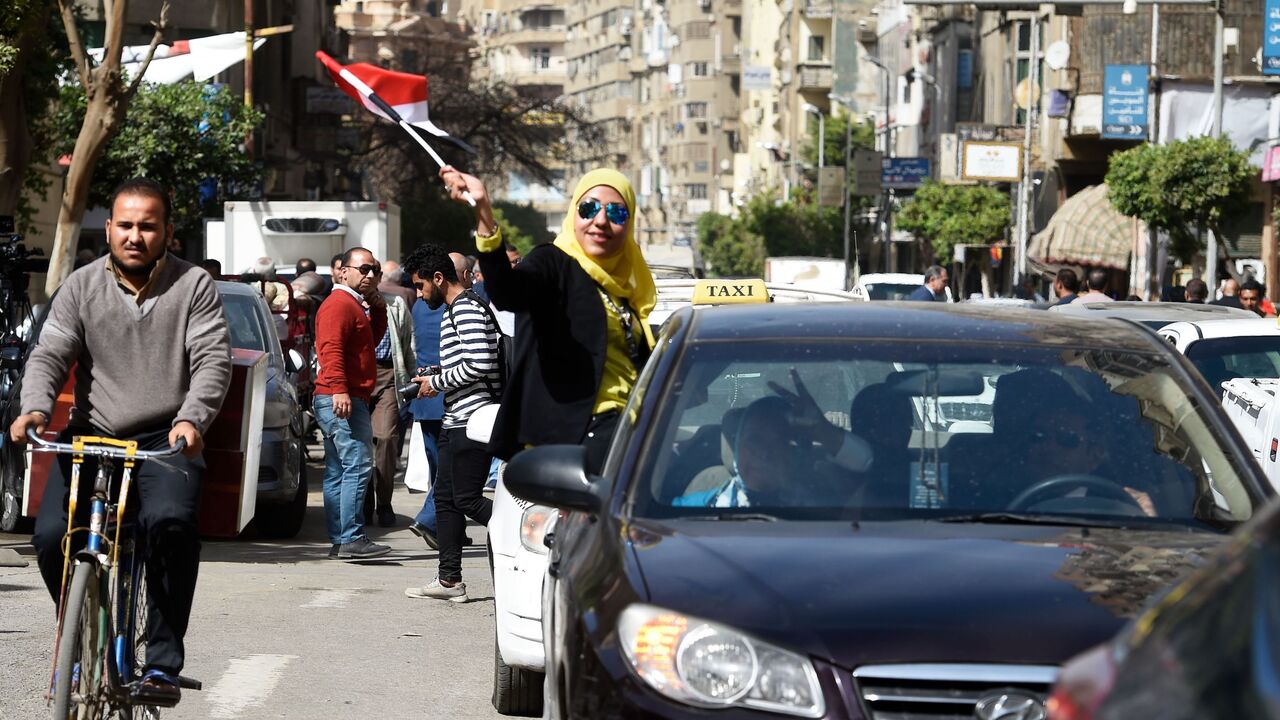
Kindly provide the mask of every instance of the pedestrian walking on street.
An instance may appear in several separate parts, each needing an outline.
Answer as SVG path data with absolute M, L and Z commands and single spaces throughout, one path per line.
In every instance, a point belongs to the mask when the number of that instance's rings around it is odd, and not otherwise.
M 408 385 L 416 370 L 413 325 L 410 309 L 400 295 L 387 293 L 383 288 L 388 287 L 379 268 L 374 277 L 387 309 L 387 328 L 374 350 L 377 369 L 370 409 L 373 439 L 373 468 L 363 505 L 364 523 L 371 524 L 375 510 L 379 527 L 392 527 L 395 523 L 395 515 L 391 502 L 402 446 L 401 413 L 408 400 L 397 390 Z
M 1199 304 L 1204 304 L 1208 296 L 1208 286 L 1202 279 L 1194 278 L 1187 282 L 1184 293 L 1186 303 Z
M 421 431 L 433 485 L 428 490 L 422 507 L 409 527 L 412 532 L 422 538 L 431 549 L 439 550 L 435 497 L 435 483 L 439 476 L 440 468 L 438 442 L 444 415 L 444 394 L 438 393 L 427 396 L 424 387 L 420 386 L 419 396 L 410 403 L 413 420 Z M 440 326 L 444 315 L 445 305 L 432 309 L 426 301 L 415 303 L 412 310 L 416 352 L 416 364 L 419 376 L 433 367 L 438 372 L 440 360 Z M 420 260 L 416 251 L 405 263 L 410 266 L 419 266 Z
M 1238 296 L 1240 285 L 1234 278 L 1227 278 L 1222 284 L 1221 293 L 1221 297 L 1211 303 L 1215 305 L 1242 308 L 1240 300 Z
M 619 416 L 652 349 L 654 339 L 647 319 L 656 302 L 656 284 L 635 240 L 635 195 L 630 183 L 618 172 L 606 169 L 593 170 L 579 181 L 558 237 L 553 243 L 537 246 L 513 266 L 505 247 L 483 182 L 447 166 L 439 172 L 454 201 L 465 203 L 464 190 L 476 201 L 478 258 L 490 297 L 498 309 L 517 313 L 509 383 L 492 432 L 489 451 L 505 461 L 527 446 L 576 442 L 586 446 L 589 472 L 599 473 Z
M 948 271 L 943 266 L 934 265 L 925 270 L 924 281 L 922 286 L 913 291 L 907 299 L 911 301 L 924 301 L 947 302 L 946 290 L 949 280 Z
M 1102 268 L 1095 268 L 1086 273 L 1088 291 L 1078 296 L 1074 302 L 1081 304 L 1100 302 L 1113 302 L 1113 298 L 1108 294 L 1109 284 L 1109 272 Z
M 169 707 L 180 701 L 179 676 L 185 661 L 184 640 L 196 587 L 200 554 L 197 513 L 204 472 L 203 439 L 220 408 L 231 379 L 230 339 L 220 297 L 208 272 L 165 251 L 174 233 L 169 192 L 156 182 L 140 178 L 124 182 L 114 192 L 105 229 L 111 255 L 72 272 L 53 297 L 43 331 L 26 364 L 18 416 L 9 428 L 9 439 L 18 445 L 27 442 L 28 428 L 42 433 L 54 414 L 55 399 L 74 365 L 75 403 L 59 442 L 70 442 L 74 435 L 95 435 L 137 441 L 140 450 L 166 450 L 183 438 L 187 449 L 165 463 L 141 462 L 136 479 L 138 506 L 136 520 L 147 544 L 147 618 L 144 678 L 135 691 L 135 701 Z M 56 605 L 62 588 L 72 460 L 60 455 L 49 474 L 32 541 L 42 577 Z M 87 528 L 96 459 L 88 458 L 82 471 L 75 528 Z M 73 557 L 85 544 L 87 532 L 76 531 L 66 549 Z
M 1265 297 L 1265 290 L 1260 282 L 1253 279 L 1249 279 L 1239 285 L 1238 299 L 1242 308 L 1253 312 L 1262 317 L 1274 317 L 1275 313 L 1267 309 L 1269 304 Z
M 446 307 L 440 326 L 440 373 L 414 378 L 421 383 L 421 394 L 428 397 L 445 392 L 445 410 L 439 442 L 440 468 L 433 488 L 438 526 L 439 567 L 436 579 L 425 586 L 406 589 L 408 597 L 444 599 L 462 603 L 468 599 L 462 577 L 461 558 L 466 518 L 487 526 L 493 506 L 482 490 L 491 459 L 486 447 L 467 437 L 467 422 L 478 408 L 501 400 L 502 386 L 498 347 L 500 332 L 494 315 L 482 301 L 462 285 L 453 259 L 438 246 L 426 243 L 405 261 L 427 305 L 432 308 Z
M 362 510 L 366 487 L 372 470 L 372 449 L 373 437 L 370 410 L 371 397 L 377 381 L 376 343 L 388 330 L 386 302 L 376 288 L 376 258 L 366 248 L 353 248 L 341 256 L 332 293 L 320 307 L 317 317 L 317 351 L 320 365 L 313 404 L 314 414 L 323 434 L 325 449 L 324 503 L 327 528 L 332 546 L 329 556 L 347 559 L 370 558 L 386 554 L 391 548 L 373 542 L 365 535 Z

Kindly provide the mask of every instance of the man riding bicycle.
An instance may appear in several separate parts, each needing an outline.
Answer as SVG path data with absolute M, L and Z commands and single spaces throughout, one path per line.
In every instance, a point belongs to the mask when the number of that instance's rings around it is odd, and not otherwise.
M 196 583 L 200 551 L 197 511 L 203 473 L 202 440 L 220 407 L 231 378 L 229 334 L 219 295 L 209 273 L 167 252 L 174 232 L 168 191 L 153 180 L 137 178 L 123 182 L 113 194 L 106 229 L 110 255 L 72 272 L 54 296 L 38 342 L 27 361 L 21 397 L 21 414 L 8 429 L 13 442 L 24 443 L 29 428 L 43 433 L 71 366 L 75 365 L 74 405 L 62 441 L 77 435 L 99 435 L 138 441 L 140 450 L 166 449 L 185 439 L 187 449 L 168 466 L 143 462 L 137 472 L 138 526 L 148 549 L 146 576 L 148 595 L 146 671 L 136 694 L 139 702 L 167 707 L 177 703 L 181 694 L 176 678 L 183 668 L 185 636 Z M 43 579 L 56 605 L 59 601 L 64 563 L 62 542 L 67 526 L 71 457 L 60 455 L 50 474 L 32 538 Z M 85 527 L 93 483 L 81 482 L 75 526 Z M 84 546 L 85 533 L 75 533 L 70 554 Z M 87 460 L 84 472 L 97 472 Z

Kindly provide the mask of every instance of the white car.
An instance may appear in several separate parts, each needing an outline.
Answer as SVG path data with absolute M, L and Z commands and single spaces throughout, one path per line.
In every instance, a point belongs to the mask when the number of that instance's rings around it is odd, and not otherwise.
M 545 658 L 543 642 L 542 601 L 547 563 L 547 549 L 543 543 L 546 530 L 556 517 L 554 509 L 517 499 L 508 492 L 500 475 L 494 494 L 492 513 L 488 528 L 493 567 L 496 641 L 493 705 L 500 713 L 512 715 L 538 715 L 542 711 Z M 759 279 L 729 280 L 658 279 L 658 301 L 649 318 L 656 331 L 673 311 L 691 304 L 710 305 L 749 302 L 786 302 L 853 301 L 849 293 L 807 289 L 785 284 L 768 284 Z
M 1228 319 L 1174 322 L 1161 327 L 1157 332 L 1190 360 L 1217 394 L 1221 397 L 1223 382 L 1238 378 L 1280 378 L 1280 329 L 1275 318 Z
M 855 299 L 865 301 L 894 300 L 906 300 L 917 289 L 924 284 L 924 275 L 907 273 L 870 273 L 861 275 L 850 292 Z M 947 286 L 946 291 L 948 303 L 953 301 L 952 290 Z

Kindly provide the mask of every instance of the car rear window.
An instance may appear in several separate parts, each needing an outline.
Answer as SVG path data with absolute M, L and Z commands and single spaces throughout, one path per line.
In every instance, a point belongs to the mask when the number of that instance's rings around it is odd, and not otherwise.
M 1220 394 L 1222 382 L 1237 378 L 1280 378 L 1280 336 L 1264 336 L 1260 337 L 1239 337 L 1206 339 L 1195 342 L 1188 347 L 1186 354 L 1211 386 Z
M 242 295 L 224 294 L 222 298 L 224 311 L 228 324 L 232 348 L 265 351 L 267 347 L 265 329 L 261 323 L 254 298 Z
M 959 512 L 1008 512 L 1086 518 L 1128 518 L 1136 522 L 1165 522 L 1223 528 L 1248 518 L 1254 512 L 1252 494 L 1182 377 L 1160 355 L 1068 347 L 967 345 L 954 342 L 694 343 L 681 358 L 648 438 L 648 449 L 633 492 L 633 511 L 641 516 L 668 517 L 716 511 L 763 511 L 798 519 L 931 517 Z M 803 413 L 793 395 L 810 394 L 818 413 Z

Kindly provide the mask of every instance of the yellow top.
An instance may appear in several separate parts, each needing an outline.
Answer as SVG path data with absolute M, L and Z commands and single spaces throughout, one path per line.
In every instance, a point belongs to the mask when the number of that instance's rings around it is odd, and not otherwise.
M 604 306 L 606 318 L 606 349 L 602 375 L 593 410 L 593 415 L 614 411 L 621 411 L 625 406 L 636 384 L 638 373 L 627 351 L 627 344 L 621 318 L 615 307 L 606 302 L 602 294 L 601 301 Z M 634 328 L 635 317 L 632 313 L 633 336 L 642 341 L 644 335 Z M 615 297 L 614 306 L 618 305 Z

